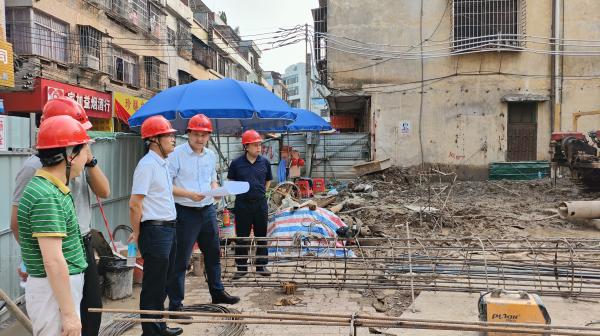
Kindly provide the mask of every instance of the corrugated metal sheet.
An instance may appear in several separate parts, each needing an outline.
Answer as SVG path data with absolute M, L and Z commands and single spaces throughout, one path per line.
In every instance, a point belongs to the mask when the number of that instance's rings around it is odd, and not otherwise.
M 337 134 L 321 134 L 318 143 L 315 148 L 312 173 L 312 177 L 323 177 L 327 179 L 350 179 L 356 177 L 355 173 L 352 166 L 358 164 L 363 163 L 368 161 L 370 154 L 370 142 L 368 133 L 341 133 Z
M 24 294 L 24 291 L 19 286 L 19 279 L 16 271 L 19 266 L 21 258 L 19 245 L 17 244 L 10 231 L 4 231 L 0 236 L 0 286 L 10 297 L 14 299 Z
M 0 287 L 7 292 L 8 295 L 15 299 L 24 293 L 19 286 L 19 280 L 16 271 L 20 262 L 20 250 L 10 230 L 10 222 L 12 203 L 12 190 L 14 190 L 14 182 L 16 175 L 21 168 L 23 162 L 31 155 L 28 151 L 30 145 L 29 118 L 9 117 L 6 118 L 6 134 L 7 148 L 20 150 L 20 152 L 0 152 L 0 185 L 3 186 L 3 193 L 0 193 Z
M 103 208 L 108 221 L 111 232 L 117 226 L 122 224 L 129 225 L 129 209 L 128 204 L 131 193 L 133 174 L 138 162 L 143 155 L 143 144 L 139 136 L 127 135 L 120 135 L 114 139 L 96 139 L 96 141 L 92 146 L 92 151 L 98 160 L 98 164 L 106 176 L 109 181 L 111 189 L 111 194 L 109 198 L 102 201 Z M 102 232 L 107 240 L 109 239 L 101 212 L 97 202 L 93 199 L 92 204 L 93 211 L 92 218 L 92 227 Z

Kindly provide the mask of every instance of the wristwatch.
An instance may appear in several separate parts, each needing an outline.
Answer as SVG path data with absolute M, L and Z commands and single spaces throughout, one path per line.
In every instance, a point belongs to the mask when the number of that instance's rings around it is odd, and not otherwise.
M 85 164 L 86 167 L 91 168 L 95 167 L 97 165 L 98 161 L 96 157 L 93 157 L 91 161 L 90 162 Z

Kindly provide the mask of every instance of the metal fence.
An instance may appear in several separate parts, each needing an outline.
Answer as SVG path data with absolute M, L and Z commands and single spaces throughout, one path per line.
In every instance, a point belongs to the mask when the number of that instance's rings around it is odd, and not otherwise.
M 9 227 L 11 208 L 11 197 L 15 178 L 23 162 L 32 152 L 30 148 L 30 127 L 29 118 L 7 117 L 7 144 L 13 151 L 0 152 L 0 182 L 5 192 L 0 195 L 0 211 L 2 215 L 0 223 L 0 286 L 13 298 L 22 295 L 16 270 L 20 262 L 19 246 L 13 238 Z M 92 151 L 98 159 L 99 165 L 107 177 L 111 187 L 111 196 L 101 202 L 108 227 L 111 232 L 120 224 L 129 225 L 129 212 L 128 203 L 131 192 L 133 173 L 138 162 L 143 155 L 143 144 L 139 136 L 134 135 L 107 133 L 93 135 L 95 142 L 92 146 Z M 354 177 L 352 165 L 367 161 L 369 156 L 369 134 L 356 133 L 354 134 L 322 134 L 314 148 L 313 177 L 324 177 L 328 179 L 342 179 Z M 305 158 L 307 154 L 307 137 L 303 134 L 284 135 L 281 139 L 266 140 L 263 147 L 263 153 L 271 162 L 273 175 L 276 181 L 277 166 L 280 160 L 280 146 L 285 145 L 291 146 Z M 214 138 L 209 147 L 219 152 L 221 158 L 217 167 L 221 180 L 225 180 L 229 162 L 243 154 L 243 148 L 239 137 L 220 136 Z M 99 201 L 92 199 L 92 227 L 103 233 L 104 237 L 108 240 L 108 234 Z M 177 137 L 179 145 L 187 140 L 183 137 Z
M 4 117 L 4 141 L 8 150 L 0 152 L 0 181 L 3 191 L 0 195 L 0 287 L 9 295 L 14 298 L 22 294 L 19 284 L 19 280 L 16 274 L 16 270 L 20 262 L 20 249 L 13 237 L 10 228 L 10 222 L 12 203 L 12 191 L 15 187 L 14 183 L 16 174 L 20 169 L 23 163 L 31 153 L 30 146 L 30 126 L 28 118 L 9 117 Z

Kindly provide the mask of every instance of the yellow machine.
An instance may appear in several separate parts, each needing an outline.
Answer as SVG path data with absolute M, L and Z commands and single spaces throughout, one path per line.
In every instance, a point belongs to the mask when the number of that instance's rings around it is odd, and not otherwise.
M 479 299 L 478 307 L 480 320 L 488 322 L 530 323 L 538 324 L 550 324 L 551 320 L 549 315 L 539 296 L 535 294 L 531 294 L 521 291 L 508 291 L 501 289 L 497 289 L 489 292 L 482 293 Z M 538 335 L 536 334 L 519 334 L 496 332 L 488 332 L 487 336 Z

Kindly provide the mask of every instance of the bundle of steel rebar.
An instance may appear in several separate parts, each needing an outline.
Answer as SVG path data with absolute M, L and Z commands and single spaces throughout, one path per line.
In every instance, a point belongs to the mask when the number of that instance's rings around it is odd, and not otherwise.
M 99 336 L 121 336 L 136 325 L 135 319 L 140 319 L 140 313 L 122 313 L 118 310 L 105 311 L 101 309 L 90 309 L 90 311 L 103 311 L 109 313 L 117 313 L 113 318 L 112 322 L 104 326 L 99 332 Z M 211 313 L 234 314 L 239 314 L 238 310 L 233 309 L 213 304 L 194 304 L 183 307 L 185 312 L 199 313 L 200 312 Z M 244 326 L 240 324 L 229 324 L 225 321 L 224 323 L 226 327 L 219 332 L 218 336 L 241 336 L 244 332 Z
M 264 238 L 237 239 L 237 246 L 248 247 L 251 252 L 245 256 L 235 255 L 229 247 L 224 249 L 222 269 L 226 279 L 237 271 L 235 261 L 246 260 L 250 267 L 246 276 L 231 283 L 238 286 L 279 286 L 283 282 L 293 281 L 306 287 L 367 288 L 382 288 L 479 292 L 496 288 L 521 289 L 546 295 L 575 296 L 582 295 L 600 297 L 600 264 L 596 263 L 600 255 L 600 239 L 582 239 L 572 240 L 563 238 L 522 240 L 465 238 L 461 239 L 437 239 L 369 238 L 355 239 L 317 238 L 304 239 Z M 264 242 L 269 248 L 268 264 L 272 276 L 266 277 L 255 271 L 258 257 L 251 251 Z
M 147 311 L 123 309 L 90 309 L 90 311 L 116 313 L 192 316 L 192 319 L 166 319 L 118 318 L 114 321 L 133 323 L 150 322 L 177 322 L 206 324 L 221 323 L 245 325 L 251 324 L 264 325 L 296 325 L 303 326 L 310 325 L 340 327 L 349 326 L 351 335 L 356 333 L 356 329 L 364 327 L 414 329 L 446 330 L 461 331 L 497 332 L 556 335 L 589 336 L 600 336 L 600 328 L 577 326 L 551 325 L 519 323 L 450 321 L 423 319 L 410 319 L 382 316 L 370 316 L 357 313 L 351 314 L 322 314 L 310 312 L 304 313 L 294 312 L 272 311 L 260 314 L 239 314 L 195 312 L 179 312 Z

